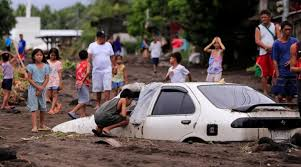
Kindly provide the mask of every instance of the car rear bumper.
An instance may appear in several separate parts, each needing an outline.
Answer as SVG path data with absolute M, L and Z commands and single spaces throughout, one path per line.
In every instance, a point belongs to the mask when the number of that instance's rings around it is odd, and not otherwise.
M 231 127 L 234 128 L 259 128 L 278 129 L 290 129 L 301 128 L 301 118 L 295 117 L 250 117 L 246 117 L 244 118 L 239 118 L 235 120 L 231 123 Z

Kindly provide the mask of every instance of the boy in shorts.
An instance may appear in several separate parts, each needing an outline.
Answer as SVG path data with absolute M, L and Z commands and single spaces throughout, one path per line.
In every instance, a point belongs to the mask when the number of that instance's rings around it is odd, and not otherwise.
M 82 50 L 79 54 L 80 62 L 77 64 L 76 69 L 76 86 L 78 94 L 78 104 L 67 114 L 73 119 L 79 118 L 78 117 L 76 114 L 77 111 L 80 110 L 80 117 L 84 117 L 87 116 L 86 113 L 86 106 L 89 102 L 90 101 L 89 94 L 89 90 L 90 82 L 89 77 L 91 66 L 88 60 L 88 53 L 86 50 Z
M 153 43 L 152 41 L 149 48 L 149 49 L 151 53 L 151 57 L 153 66 L 153 71 L 155 75 L 157 73 L 157 69 L 159 62 L 159 58 L 161 54 L 162 50 L 162 46 L 160 40 L 160 39 L 157 35 L 156 37 L 155 35 Z

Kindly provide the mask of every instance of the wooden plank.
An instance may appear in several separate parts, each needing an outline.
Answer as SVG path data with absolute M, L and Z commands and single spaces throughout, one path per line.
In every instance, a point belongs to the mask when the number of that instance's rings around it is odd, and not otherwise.
M 110 145 L 114 147 L 121 147 L 122 146 L 121 143 L 113 138 L 107 137 L 100 137 L 100 140 L 94 143 L 101 144 L 106 144 Z

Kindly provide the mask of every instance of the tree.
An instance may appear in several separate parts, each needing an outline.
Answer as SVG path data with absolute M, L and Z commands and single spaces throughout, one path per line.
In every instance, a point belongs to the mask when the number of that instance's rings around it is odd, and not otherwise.
M 146 33 L 145 25 L 150 25 L 158 28 L 161 33 L 169 29 L 168 25 L 172 22 L 176 22 L 181 25 L 185 32 L 185 38 L 187 39 L 196 45 L 202 47 L 210 41 L 216 35 L 221 36 L 226 43 L 227 50 L 226 51 L 227 57 L 226 62 L 230 64 L 236 62 L 243 64 L 237 60 L 248 62 L 253 55 L 256 49 L 252 47 L 251 43 L 254 44 L 253 39 L 254 34 L 252 30 L 254 29 L 248 21 L 248 18 L 255 14 L 258 0 L 226 0 L 228 1 L 220 0 L 160 0 L 156 1 L 150 0 L 132 0 L 131 5 L 130 12 L 128 16 L 128 32 L 136 37 Z M 146 11 L 149 11 L 149 16 L 148 21 L 146 18 Z M 233 56 L 236 54 L 245 56 L 235 56 Z M 248 52 L 252 50 L 254 52 Z
M 22 4 L 19 4 L 17 8 L 14 12 L 14 15 L 17 17 L 25 17 L 26 13 L 26 5 Z
M 13 9 L 11 7 L 11 2 L 6 0 L 0 0 L 0 32 L 0 36 L 2 39 L 3 34 L 8 34 L 11 29 L 13 28 L 16 23 L 15 17 L 14 17 L 13 13 Z

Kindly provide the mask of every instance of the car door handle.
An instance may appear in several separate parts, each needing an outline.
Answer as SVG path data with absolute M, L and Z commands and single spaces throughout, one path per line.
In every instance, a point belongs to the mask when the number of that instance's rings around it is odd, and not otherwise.
M 185 125 L 187 125 L 191 123 L 191 120 L 182 120 L 181 123 Z

